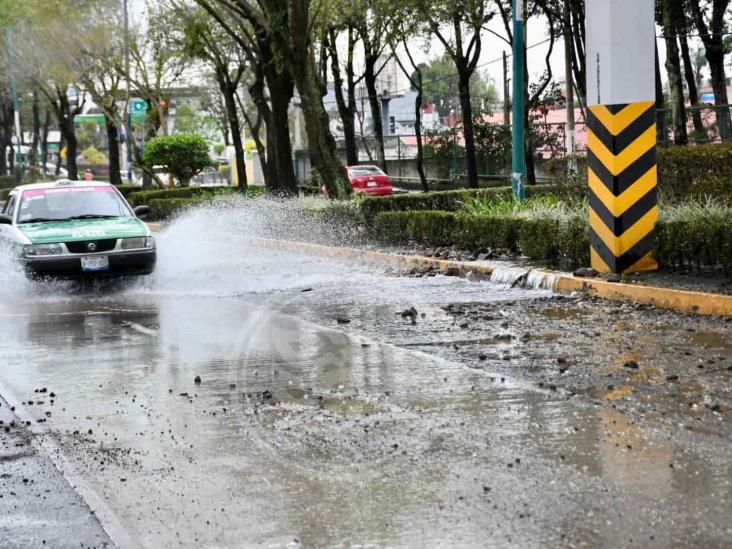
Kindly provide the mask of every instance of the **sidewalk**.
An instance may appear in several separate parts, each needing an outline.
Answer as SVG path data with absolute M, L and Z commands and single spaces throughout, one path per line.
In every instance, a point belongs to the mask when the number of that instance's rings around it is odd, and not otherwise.
M 13 414 L 5 401 L 0 398 L 0 543 L 3 548 L 33 548 L 44 547 L 61 548 L 72 547 L 76 548 L 109 547 L 113 545 L 96 518 L 84 502 L 55 467 L 49 458 L 41 453 L 34 447 L 28 427 Z

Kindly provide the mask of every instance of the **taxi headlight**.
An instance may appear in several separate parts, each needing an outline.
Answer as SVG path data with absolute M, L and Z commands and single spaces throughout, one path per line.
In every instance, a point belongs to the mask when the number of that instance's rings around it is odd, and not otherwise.
M 23 251 L 26 256 L 58 255 L 63 253 L 63 250 L 60 244 L 54 243 L 56 244 L 46 244 L 26 245 L 23 247 Z
M 153 237 L 138 237 L 134 238 L 125 238 L 121 240 L 121 247 L 123 250 L 136 249 L 151 249 L 155 248 L 155 243 Z

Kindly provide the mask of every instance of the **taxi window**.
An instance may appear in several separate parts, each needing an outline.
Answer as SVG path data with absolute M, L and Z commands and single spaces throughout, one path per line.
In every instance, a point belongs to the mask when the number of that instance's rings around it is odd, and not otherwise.
M 14 210 L 16 199 L 15 194 L 11 195 L 10 195 L 9 199 L 6 203 L 2 213 L 12 217 Z

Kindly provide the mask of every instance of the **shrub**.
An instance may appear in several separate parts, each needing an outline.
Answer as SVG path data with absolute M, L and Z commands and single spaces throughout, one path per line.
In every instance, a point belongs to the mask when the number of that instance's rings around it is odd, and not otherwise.
M 181 185 L 186 186 L 192 178 L 206 168 L 213 165 L 212 161 L 209 156 L 209 147 L 205 139 L 201 136 L 188 134 L 177 134 L 179 135 L 155 137 L 146 144 L 144 155 L 144 162 L 148 167 L 159 166 L 165 166 L 173 176 Z
M 151 199 L 148 204 L 150 211 L 149 217 L 153 220 L 159 220 L 164 219 L 191 207 L 202 204 L 206 201 L 201 198 L 171 198 L 167 199 Z
M 0 189 L 0 201 L 6 201 L 8 198 L 8 196 L 12 189 L 10 188 L 2 188 L 4 189 Z
M 659 176 L 659 189 L 662 200 L 667 203 L 671 203 L 686 199 L 702 198 L 706 196 L 712 196 L 728 201 L 732 200 L 732 143 L 714 143 L 709 144 L 681 147 L 677 146 L 661 149 L 658 154 Z
M 122 195 L 129 200 L 129 196 L 133 193 L 141 192 L 141 188 L 139 185 L 129 184 L 116 185 L 117 190 L 119 190 Z
M 558 247 L 559 220 L 556 218 L 525 218 L 521 220 L 519 227 L 517 244 L 523 255 L 532 259 L 549 260 L 555 260 L 559 258 Z
M 321 190 L 319 186 L 313 185 L 298 185 L 298 192 L 304 196 L 319 196 Z
M 232 187 L 187 187 L 159 190 L 141 191 L 137 186 L 137 191 L 129 195 L 129 200 L 132 205 L 148 204 L 150 201 L 160 199 L 186 199 L 198 197 L 204 198 L 209 198 L 220 195 L 229 195 L 236 192 L 236 188 Z M 264 187 L 249 187 L 248 195 L 260 195 L 263 191 Z
M 397 212 L 385 212 L 377 215 L 373 227 L 376 238 L 392 244 L 410 242 L 431 246 L 455 245 L 463 249 L 476 250 L 484 248 L 498 249 L 511 253 L 521 253 L 531 259 L 558 261 L 562 259 L 577 265 L 586 265 L 589 261 L 589 233 L 585 214 L 579 210 L 570 210 L 561 216 L 547 217 L 517 213 L 493 215 L 474 215 L 462 212 L 417 211 Z
M 18 185 L 18 180 L 15 175 L 4 175 L 0 177 L 0 189 L 12 188 Z
M 444 211 L 459 211 L 464 209 L 464 204 L 471 198 L 509 199 L 512 195 L 511 187 L 498 187 L 485 189 L 465 189 L 450 191 L 442 191 L 426 193 L 412 193 L 382 197 L 365 197 L 360 202 L 362 211 L 367 223 L 371 226 L 375 218 L 379 213 L 391 211 L 437 210 Z M 527 196 L 540 196 L 552 194 L 554 187 L 550 185 L 535 185 L 527 187 Z

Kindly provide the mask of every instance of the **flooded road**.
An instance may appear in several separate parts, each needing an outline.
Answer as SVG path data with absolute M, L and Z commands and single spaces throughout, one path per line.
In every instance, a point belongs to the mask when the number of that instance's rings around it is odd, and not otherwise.
M 404 277 L 383 269 L 265 249 L 236 234 L 222 233 L 193 247 L 184 237 L 196 223 L 183 221 L 160 237 L 161 265 L 154 278 L 122 288 L 80 289 L 18 281 L 12 291 L 0 290 L 0 392 L 86 501 L 114 542 L 125 547 L 393 546 L 404 547 L 728 547 L 732 538 L 732 462 L 729 415 L 732 348 L 729 323 L 551 295 L 547 292 L 440 276 Z

